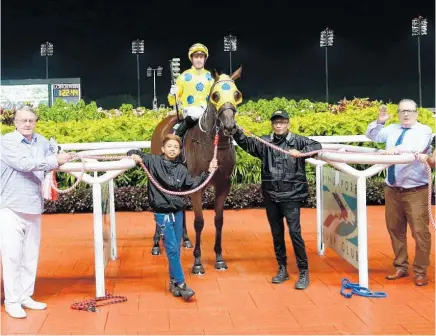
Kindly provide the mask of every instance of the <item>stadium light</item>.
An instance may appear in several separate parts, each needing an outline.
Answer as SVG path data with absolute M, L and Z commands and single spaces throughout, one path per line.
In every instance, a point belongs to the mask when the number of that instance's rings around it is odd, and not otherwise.
M 147 77 L 152 77 L 153 75 L 153 89 L 154 93 L 153 102 L 153 110 L 157 111 L 158 109 L 158 105 L 156 93 L 156 76 L 159 77 L 163 76 L 162 75 L 163 67 L 159 66 L 157 68 L 153 68 L 149 66 L 147 69 Z
M 237 51 L 238 47 L 237 38 L 236 36 L 228 35 L 229 36 L 224 36 L 224 50 L 225 52 L 229 52 L 229 57 L 230 71 L 229 75 L 233 74 L 232 73 L 232 52 L 233 52 Z
M 328 28 L 324 29 L 326 30 L 321 31 L 320 40 L 320 47 L 325 48 L 325 74 L 326 96 L 326 101 L 328 104 L 329 100 L 329 90 L 328 69 L 328 47 L 332 47 L 334 42 L 334 31 Z
M 41 43 L 41 47 L 40 52 L 42 57 L 45 57 L 46 63 L 46 79 L 48 79 L 48 58 L 52 56 L 53 56 L 54 49 L 53 48 L 53 44 L 48 41 L 42 44 Z
M 132 54 L 136 54 L 137 70 L 137 90 L 138 88 L 137 97 L 137 107 L 141 106 L 140 105 L 140 79 L 139 60 L 139 55 L 144 53 L 144 40 L 140 40 L 138 39 L 133 41 L 132 42 Z
M 412 19 L 412 36 L 416 36 L 417 37 L 418 59 L 418 68 L 419 102 L 419 106 L 422 107 L 422 87 L 421 64 L 421 36 L 427 35 L 427 19 L 422 17 L 423 16 L 419 16 L 419 17 Z

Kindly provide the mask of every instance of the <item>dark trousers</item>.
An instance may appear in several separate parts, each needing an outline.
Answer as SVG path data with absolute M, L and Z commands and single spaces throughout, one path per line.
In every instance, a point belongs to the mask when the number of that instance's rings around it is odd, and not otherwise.
M 287 259 L 284 233 L 285 231 L 283 218 L 286 218 L 290 236 L 296 258 L 297 266 L 300 269 L 308 269 L 308 261 L 304 241 L 301 234 L 300 217 L 300 210 L 301 204 L 298 202 L 274 202 L 267 198 L 265 198 L 266 210 L 268 220 L 270 225 L 273 241 L 276 258 L 279 265 L 287 265 Z

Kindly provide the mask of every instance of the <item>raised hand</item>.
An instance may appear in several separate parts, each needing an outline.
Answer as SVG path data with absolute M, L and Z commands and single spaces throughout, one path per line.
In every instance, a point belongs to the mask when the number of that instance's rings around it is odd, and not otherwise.
M 383 105 L 380 107 L 378 119 L 378 123 L 381 123 L 383 124 L 392 116 L 388 114 L 387 106 L 385 105 Z

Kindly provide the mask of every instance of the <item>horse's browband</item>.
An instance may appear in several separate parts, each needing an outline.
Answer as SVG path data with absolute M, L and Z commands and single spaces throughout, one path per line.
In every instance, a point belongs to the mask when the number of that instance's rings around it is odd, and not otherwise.
M 222 79 L 224 80 L 220 80 L 214 83 L 213 86 L 213 87 L 219 83 L 222 82 L 230 82 L 234 83 L 234 80 L 230 79 Z

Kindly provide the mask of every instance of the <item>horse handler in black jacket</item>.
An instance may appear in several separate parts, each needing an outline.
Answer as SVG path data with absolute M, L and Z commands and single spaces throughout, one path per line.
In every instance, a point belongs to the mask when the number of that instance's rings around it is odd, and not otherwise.
M 180 248 L 183 232 L 183 211 L 186 206 L 184 196 L 172 195 L 163 192 L 156 187 L 150 180 L 148 183 L 148 197 L 150 205 L 154 212 L 155 221 L 160 233 L 164 237 L 163 241 L 168 260 L 170 277 L 170 290 L 175 297 L 182 297 L 187 301 L 196 293 L 186 285 L 185 278 L 180 258 Z M 165 189 L 172 191 L 182 191 L 196 188 L 202 184 L 208 177 L 210 173 L 214 172 L 217 168 L 217 160 L 213 159 L 210 163 L 208 172 L 202 172 L 199 176 L 195 177 L 191 176 L 185 166 L 177 159 L 181 151 L 182 143 L 179 137 L 175 135 L 169 134 L 163 139 L 162 150 L 162 155 L 154 155 L 146 154 L 139 150 L 131 150 L 126 154 L 132 157 L 136 161 L 142 161 L 156 181 Z
M 279 284 L 290 278 L 287 269 L 287 259 L 284 232 L 284 225 L 283 218 L 286 218 L 299 272 L 299 279 L 295 285 L 295 289 L 304 289 L 308 287 L 309 283 L 308 260 L 304 241 L 301 234 L 300 217 L 300 210 L 302 203 L 308 198 L 308 186 L 305 169 L 305 158 L 296 158 L 291 156 L 292 154 L 305 153 L 322 149 L 321 144 L 306 137 L 297 135 L 289 132 L 289 114 L 285 111 L 275 111 L 271 118 L 273 134 L 263 139 L 289 152 L 290 156 L 275 150 L 254 138 L 245 136 L 239 128 L 233 137 L 237 144 L 246 152 L 262 160 L 262 191 L 265 202 L 267 217 L 270 225 L 276 258 L 279 266 L 278 274 L 272 278 L 272 283 Z

